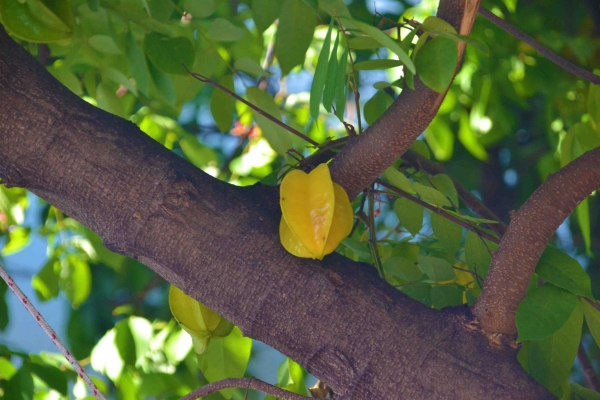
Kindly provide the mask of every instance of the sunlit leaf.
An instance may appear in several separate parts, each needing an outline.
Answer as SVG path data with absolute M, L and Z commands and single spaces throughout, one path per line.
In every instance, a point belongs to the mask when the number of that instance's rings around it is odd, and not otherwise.
M 50 2 L 44 2 L 40 0 L 30 0 L 26 1 L 0 1 L 0 21 L 5 28 L 13 35 L 21 39 L 33 42 L 49 43 L 68 39 L 72 37 L 74 23 L 69 2 L 66 0 L 58 0 Z
M 435 118 L 425 131 L 425 138 L 432 150 L 436 158 L 441 161 L 447 161 L 452 157 L 454 150 L 454 134 L 446 123 L 441 118 Z
M 0 253 L 3 257 L 20 251 L 29 244 L 30 238 L 31 228 L 27 228 L 22 226 L 15 226 L 9 231 L 8 235 L 8 239 L 5 244 Z
M 585 316 L 585 320 L 588 327 L 592 336 L 597 344 L 600 345 L 600 310 L 586 300 L 585 299 L 581 299 L 582 308 Z M 595 303 L 596 305 L 599 303 Z
M 439 207 L 445 206 L 450 207 L 452 206 L 444 194 L 435 189 L 421 184 L 416 181 L 413 185 L 414 188 L 423 201 L 435 205 Z
M 112 37 L 106 35 L 102 35 L 97 35 L 91 36 L 88 40 L 89 45 L 96 50 L 102 53 L 117 55 L 122 54 L 121 50 L 115 42 Z
M 388 182 L 397 188 L 407 193 L 412 194 L 416 194 L 413 184 L 404 174 L 393 167 L 389 167 L 384 173 L 383 176 Z
M 356 70 L 379 70 L 392 68 L 404 65 L 399 60 L 381 59 L 377 60 L 369 60 L 361 62 L 356 63 L 354 66 Z

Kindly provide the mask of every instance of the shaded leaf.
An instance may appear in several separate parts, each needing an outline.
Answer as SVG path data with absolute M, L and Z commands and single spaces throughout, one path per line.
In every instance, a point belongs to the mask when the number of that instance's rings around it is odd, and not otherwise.
M 364 117 L 366 121 L 371 126 L 376 120 L 380 118 L 383 113 L 393 104 L 393 100 L 388 94 L 383 91 L 377 91 L 374 96 L 365 103 L 364 108 Z
M 219 89 L 215 88 L 210 99 L 210 105 L 211 113 L 220 132 L 228 132 L 232 126 L 233 120 L 233 116 L 235 109 L 235 99 L 227 93 L 224 92 Z M 233 75 L 229 74 L 226 74 L 219 79 L 218 83 L 231 91 L 234 91 L 234 84 Z
M 556 333 L 565 323 L 569 319 L 578 303 L 578 299 L 576 295 L 549 283 L 545 284 L 530 291 L 527 296 L 520 304 L 517 310 L 516 317 L 516 323 L 518 330 L 518 342 L 526 340 L 538 340 L 550 337 Z
M 591 290 L 591 282 L 589 276 L 577 261 L 561 250 L 551 245 L 548 245 L 537 264 L 535 272 L 544 280 L 573 293 L 584 297 L 593 298 Z
M 259 127 L 261 128 L 263 135 L 270 145 L 279 155 L 284 156 L 287 150 L 292 147 L 293 139 L 290 132 L 271 121 L 259 113 L 253 113 Z M 281 115 L 279 109 L 274 100 L 268 93 L 255 87 L 247 88 L 247 95 L 249 100 L 263 111 L 281 121 Z
M 431 280 L 435 282 L 439 282 L 453 280 L 456 276 L 453 268 L 448 261 L 440 258 L 422 255 L 419 255 L 418 259 L 419 267 Z
M 331 33 L 333 25 L 333 19 L 332 19 L 324 40 L 318 59 L 311 86 L 310 97 L 310 113 L 312 118 L 316 120 L 319 114 L 319 105 L 320 105 L 323 92 L 326 81 L 328 67 L 330 47 Z
M 304 62 L 306 52 L 310 45 L 317 22 L 317 16 L 313 11 L 300 0 L 284 0 L 281 7 L 278 27 L 275 39 L 274 49 L 282 71 L 283 76 L 287 75 L 293 67 Z
M 415 65 L 418 71 L 419 76 L 425 85 L 439 93 L 445 92 L 452 80 L 458 59 L 458 50 L 455 42 L 444 37 L 436 37 L 423 45 L 416 54 L 415 59 Z
M 278 17 L 281 9 L 282 2 L 279 0 L 252 0 L 251 7 L 253 18 L 258 29 L 260 33 L 264 32 Z
M 193 63 L 195 54 L 193 44 L 187 38 L 181 37 L 170 37 L 157 33 L 151 33 L 145 36 L 144 45 L 144 51 L 154 66 L 161 71 L 167 73 L 180 74 L 184 75 L 187 73 L 182 64 L 189 66 Z
M 434 233 L 438 239 L 446 249 L 451 256 L 455 254 L 458 250 L 462 241 L 462 227 L 446 218 L 436 213 L 430 213 L 430 219 L 432 228 Z
M 412 236 L 416 236 L 421 230 L 423 222 L 423 207 L 416 203 L 405 198 L 398 198 L 394 204 L 394 210 L 402 225 Z

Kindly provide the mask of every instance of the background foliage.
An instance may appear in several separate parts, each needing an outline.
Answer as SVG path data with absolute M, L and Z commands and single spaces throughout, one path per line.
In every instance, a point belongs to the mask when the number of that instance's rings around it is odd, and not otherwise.
M 342 118 L 360 132 L 378 119 L 403 87 L 412 85 L 414 70 L 429 87 L 443 92 L 454 64 L 455 38 L 435 18 L 420 26 L 438 4 L 427 0 L 416 6 L 403 1 L 366 2 L 333 0 L 85 0 L 0 2 L 0 23 L 55 77 L 78 96 L 107 111 L 135 122 L 145 133 L 211 175 L 236 185 L 276 184 L 279 176 L 298 156 L 309 157 L 316 149 L 229 95 L 188 75 L 182 65 L 215 81 L 334 152 L 348 136 Z M 478 296 L 496 244 L 473 231 L 489 232 L 459 199 L 451 176 L 482 199 L 504 222 L 549 174 L 600 143 L 600 90 L 558 68 L 529 47 L 480 17 L 475 24 L 462 66 L 439 112 L 412 150 L 427 158 L 446 162 L 447 174 L 430 175 L 399 160 L 382 178 L 409 195 L 402 198 L 379 184 L 355 201 L 356 226 L 337 251 L 352 259 L 372 263 L 389 283 L 426 305 L 439 309 L 471 302 Z M 189 336 L 172 320 L 167 303 L 168 284 L 138 262 L 109 252 L 93 232 L 23 190 L 0 187 L 0 229 L 3 257 L 26 249 L 33 231 L 47 238 L 48 260 L 30 281 L 38 298 L 46 302 L 63 295 L 70 303 L 67 340 L 74 354 L 97 373 L 94 378 L 102 390 L 121 399 L 178 398 L 204 382 L 245 375 L 253 343 L 237 329 L 224 339 L 212 340 L 205 354 L 195 355 Z M 529 295 L 517 313 L 522 364 L 534 377 L 560 397 L 600 398 L 583 387 L 586 383 L 575 359 L 580 341 L 597 369 L 600 362 L 600 313 L 593 300 L 600 295 L 599 243 L 597 198 L 592 195 L 562 227 L 540 261 Z M 598 64 L 600 23 L 584 3 L 499 0 L 483 3 L 557 53 L 590 70 Z M 27 354 L 5 346 L 0 347 L 0 386 L 6 398 L 86 398 L 86 389 L 62 358 L 53 354 Z M 287 358 L 272 381 L 284 388 L 306 395 L 306 371 Z M 9 324 L 5 286 L 0 286 L 0 330 Z M 33 201 L 41 204 L 34 223 L 23 223 Z M 227 390 L 209 398 L 244 398 L 243 390 Z M 401 16 L 420 22 L 400 29 Z M 462 226 L 433 211 L 454 215 Z M 351 36 L 338 34 L 340 25 L 350 30 Z M 373 27 L 379 24 L 392 38 Z

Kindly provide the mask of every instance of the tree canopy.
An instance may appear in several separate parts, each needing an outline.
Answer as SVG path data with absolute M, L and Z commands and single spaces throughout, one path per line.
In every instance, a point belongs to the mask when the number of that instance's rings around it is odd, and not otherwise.
M 247 367 L 257 359 L 252 344 L 261 341 L 288 356 L 270 380 L 287 391 L 306 396 L 309 372 L 327 386 L 310 392 L 316 397 L 330 389 L 338 399 L 416 398 L 599 398 L 600 336 L 598 202 L 594 192 L 600 185 L 600 76 L 594 75 L 599 56 L 600 6 L 595 0 L 578 3 L 459 0 L 369 2 L 333 0 L 27 0 L 0 2 L 0 210 L 1 257 L 25 250 L 33 233 L 47 238 L 49 259 L 30 281 L 39 300 L 50 301 L 63 295 L 70 303 L 66 344 L 105 396 L 122 399 L 179 398 L 202 386 L 229 378 L 250 377 Z M 327 162 L 331 179 L 349 196 L 353 217 L 351 232 L 330 255 L 303 250 L 293 256 L 282 245 L 282 219 L 279 184 L 292 169 L 310 171 Z M 82 380 L 60 354 L 32 354 L 0 346 L 0 389 L 6 399 L 86 398 L 92 396 Z M 214 321 L 207 335 L 193 340 L 169 311 L 169 283 L 203 304 L 181 303 L 204 319 L 201 331 Z M 252 381 L 236 381 L 236 385 L 202 397 L 209 399 L 245 399 L 248 387 L 271 390 Z M 7 285 L 0 286 L 0 330 L 11 321 L 6 305 Z M 35 224 L 24 223 L 32 202 L 41 202 Z M 236 328 L 219 330 L 226 318 Z M 303 196 L 303 186 L 290 193 Z

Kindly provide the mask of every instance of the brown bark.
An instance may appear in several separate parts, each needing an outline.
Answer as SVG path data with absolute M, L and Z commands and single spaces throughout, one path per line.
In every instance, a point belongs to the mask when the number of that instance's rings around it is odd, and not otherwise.
M 380 280 L 369 265 L 352 262 L 336 254 L 327 256 L 323 262 L 300 259 L 288 254 L 278 242 L 279 205 L 276 189 L 259 186 L 239 188 L 214 179 L 155 142 L 131 123 L 89 105 L 62 86 L 0 29 L 0 175 L 7 185 L 25 187 L 97 232 L 109 248 L 140 260 L 167 280 L 237 324 L 245 334 L 278 348 L 332 387 L 338 399 L 466 399 L 499 398 L 524 399 L 553 397 L 520 368 L 511 350 L 490 347 L 486 338 L 473 328 L 468 310 L 461 308 L 439 312 L 423 306 Z
M 405 88 L 397 99 L 377 121 L 363 133 L 350 139 L 346 145 L 330 164 L 330 168 L 333 180 L 345 188 L 350 198 L 354 198 L 367 187 L 404 153 L 429 124 L 436 114 L 445 96 L 427 88 L 417 77 L 415 79 L 415 90 Z M 449 22 L 460 34 L 469 35 L 479 7 L 480 0 L 447 0 L 440 2 L 437 16 Z M 463 41 L 459 45 L 459 66 L 462 59 L 465 45 Z
M 517 334 L 515 319 L 517 307 L 525 297 L 537 263 L 547 244 L 558 227 L 590 193 L 600 187 L 600 147 L 584 154 L 554 174 L 550 175 L 547 179 L 512 217 L 511 222 L 499 245 L 498 250 L 494 253 L 491 266 L 481 295 L 473 306 L 473 313 L 478 319 L 483 330 L 491 337 L 497 334 L 503 335 L 514 340 Z

